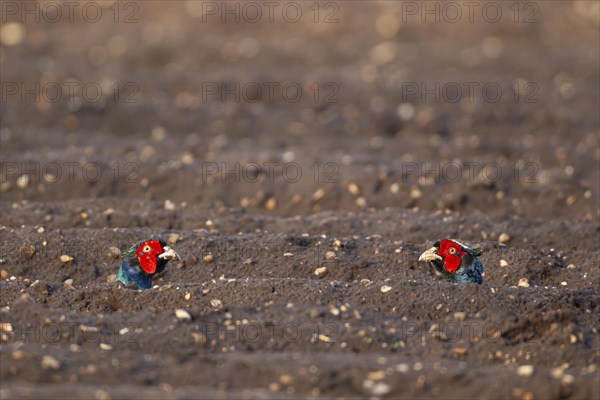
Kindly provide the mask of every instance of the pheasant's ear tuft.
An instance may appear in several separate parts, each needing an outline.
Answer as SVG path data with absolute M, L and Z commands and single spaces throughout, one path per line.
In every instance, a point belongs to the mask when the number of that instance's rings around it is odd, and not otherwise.
M 122 252 L 121 254 L 121 258 L 124 258 L 129 256 L 133 254 L 141 242 L 138 242 L 130 247 L 128 250 Z
M 477 248 L 470 250 L 469 253 L 474 256 L 479 256 L 483 253 L 482 252 L 481 248 Z
M 435 242 L 433 246 L 439 249 L 441 242 L 441 240 L 439 240 Z

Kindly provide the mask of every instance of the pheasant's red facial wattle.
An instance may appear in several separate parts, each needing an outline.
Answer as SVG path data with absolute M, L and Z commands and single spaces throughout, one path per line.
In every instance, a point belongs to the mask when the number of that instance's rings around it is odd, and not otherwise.
M 138 259 L 141 269 L 148 274 L 152 274 L 155 273 L 157 266 L 157 257 L 164 251 L 159 241 L 155 240 L 150 240 L 140 244 L 138 248 L 134 251 Z
M 461 249 L 460 245 L 450 240 L 442 240 L 439 246 L 438 253 L 443 258 L 444 264 L 444 269 L 450 273 L 454 273 L 459 269 L 461 262 L 462 257 L 467 253 Z

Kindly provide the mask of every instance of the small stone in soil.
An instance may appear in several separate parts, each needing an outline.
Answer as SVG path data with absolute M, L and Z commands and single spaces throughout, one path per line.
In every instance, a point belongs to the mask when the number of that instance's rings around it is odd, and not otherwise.
M 507 233 L 502 233 L 499 237 L 498 241 L 503 244 L 508 242 L 511 238 L 510 237 Z
M 521 278 L 518 283 L 518 286 L 521 287 L 529 287 L 530 285 L 527 278 Z
M 176 309 L 175 312 L 177 319 L 182 320 L 190 320 L 192 319 L 191 316 L 186 310 L 182 309 Z
M 174 233 L 170 235 L 169 236 L 167 240 L 169 244 L 174 245 L 179 241 L 181 235 Z
M 108 253 L 109 257 L 113 258 L 117 258 L 120 257 L 121 253 L 121 250 L 117 247 L 115 246 L 111 246 L 108 251 Z
M 44 355 L 41 362 L 42 368 L 47 369 L 57 370 L 59 369 L 61 365 L 59 361 L 55 358 L 49 355 Z
M 176 208 L 176 204 L 172 201 L 168 199 L 164 201 L 164 209 L 168 211 L 174 211 Z
M 517 375 L 523 377 L 529 377 L 533 374 L 534 370 L 534 366 L 532 365 L 522 365 L 517 368 Z

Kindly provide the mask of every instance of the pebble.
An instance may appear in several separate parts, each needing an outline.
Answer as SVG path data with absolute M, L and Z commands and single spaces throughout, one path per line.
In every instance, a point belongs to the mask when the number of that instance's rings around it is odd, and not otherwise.
M 327 251 L 325 255 L 325 259 L 328 260 L 332 260 L 336 259 L 336 253 L 333 251 Z
M 268 387 L 269 391 L 274 392 L 278 392 L 281 388 L 280 384 L 276 382 L 272 382 L 274 383 L 270 383 Z
M 509 235 L 506 233 L 502 233 L 499 237 L 498 241 L 500 242 L 498 243 L 506 243 L 511 239 Z
M 567 385 L 573 384 L 575 379 L 574 380 L 574 376 L 570 374 L 565 374 L 562 378 L 561 380 L 562 384 Z
M 288 252 L 287 252 L 282 255 L 285 257 L 292 257 L 293 255 L 292 253 Z
M 385 285 L 380 288 L 380 289 L 382 293 L 385 293 L 391 290 L 392 288 L 391 286 Z
M 389 394 L 391 390 L 391 386 L 383 382 L 374 382 L 368 379 L 364 381 L 363 386 L 365 389 L 369 390 L 372 395 L 377 397 L 382 396 Z
M 404 374 L 408 373 L 410 371 L 410 367 L 408 364 L 402 363 L 401 364 L 397 364 L 395 368 L 396 370 L 397 371 Z
M 192 318 L 191 316 L 186 310 L 182 309 L 176 309 L 175 312 L 177 319 L 182 320 L 191 320 Z
M 385 378 L 385 371 L 372 371 L 367 374 L 367 379 L 375 381 L 382 380 Z
M 9 273 L 8 272 L 8 271 L 2 269 L 1 271 L 0 269 L 0 278 L 5 279 L 7 278 Z
M 527 278 L 521 278 L 518 283 L 518 286 L 521 287 L 530 287 L 530 286 L 529 282 Z
M 553 368 L 551 371 L 551 375 L 554 379 L 558 379 L 562 378 L 564 374 L 564 370 L 563 369 L 558 367 L 559 368 Z
M 509 264 L 506 260 L 502 259 L 500 261 L 500 267 L 503 268 L 508 267 L 509 265 Z
M 175 233 L 171 233 L 173 234 L 170 234 L 167 240 L 169 244 L 174 245 L 179 241 L 180 237 L 180 235 Z
M 99 389 L 94 392 L 94 396 L 96 400 L 110 400 L 111 398 L 110 394 L 107 392 L 103 390 Z
M 8 22 L 3 24 L 0 30 L 0 44 L 8 46 L 14 46 L 20 44 L 25 36 L 25 25 L 21 23 L 17 22 Z
M 189 301 L 191 297 L 191 295 L 188 291 L 186 294 L 185 292 L 184 299 L 187 301 Z
M 203 257 L 203 261 L 206 263 L 209 263 L 213 261 L 213 255 L 209 254 L 210 255 L 207 255 Z
M 318 277 L 320 277 L 324 276 L 327 272 L 327 268 L 325 267 L 319 267 L 314 270 L 314 274 Z
M 351 182 L 353 183 L 348 184 L 347 188 L 348 190 L 352 195 L 357 196 L 360 194 L 360 190 L 359 186 L 355 183 Z
M 275 197 L 272 197 L 268 199 L 265 204 L 265 209 L 272 211 L 276 209 L 277 205 L 277 201 Z
M 570 343 L 573 344 L 577 343 L 577 336 L 573 334 L 570 334 Z
M 564 281 L 562 282 L 561 283 L 562 286 L 566 286 L 569 284 L 565 281 Z
M 73 257 L 72 257 L 68 255 L 64 255 L 64 254 L 60 256 L 60 258 L 61 262 L 65 263 L 69 263 L 69 262 L 73 261 Z
M 319 334 L 318 337 L 319 340 L 323 342 L 330 343 L 335 342 L 335 340 L 328 336 L 321 334 Z
M 65 287 L 72 289 L 74 289 L 73 284 L 74 280 L 70 278 L 71 279 L 66 279 L 63 283 Z
M 420 199 L 423 195 L 423 193 L 419 188 L 415 187 L 411 189 L 410 193 L 410 197 L 413 199 Z
M 318 188 L 312 195 L 312 199 L 316 201 L 320 200 L 321 199 L 325 196 L 325 190 L 321 188 Z
M 61 365 L 59 361 L 55 358 L 49 355 L 44 355 L 41 362 L 42 368 L 47 369 L 57 370 L 59 369 Z
M 89 325 L 80 325 L 79 327 L 80 331 L 85 332 L 97 332 L 99 331 L 98 327 Z
M 374 283 L 371 280 L 364 278 L 362 280 L 361 278 L 360 284 L 366 287 L 370 286 Z
M 281 156 L 282 160 L 286 163 L 290 163 L 296 159 L 296 156 L 294 152 L 292 151 L 284 151 Z
M 195 344 L 197 345 L 201 345 L 205 344 L 207 340 L 204 334 L 195 332 L 192 332 L 191 334 Z
M 23 175 L 19 177 L 16 182 L 17 183 L 17 187 L 21 189 L 25 189 L 28 186 L 29 182 L 29 176 L 27 175 Z
M 466 317 L 466 313 L 464 312 L 455 312 L 453 315 L 454 319 L 457 321 L 464 321 Z
M 362 208 L 366 208 L 367 206 L 367 202 L 365 198 L 361 196 L 362 197 L 358 197 L 355 202 L 358 207 Z
M 456 347 L 458 348 L 454 348 L 450 351 L 454 354 L 459 355 L 465 355 L 467 353 L 467 349 L 463 347 Z
M 45 232 L 45 228 L 44 227 L 41 227 L 37 228 L 37 233 L 41 233 L 40 234 Z
M 100 343 L 99 347 L 101 348 L 99 349 L 106 350 L 112 350 L 113 347 L 111 345 L 104 343 Z
M 7 333 L 13 332 L 13 326 L 9 323 L 0 323 L 0 330 L 2 330 L 4 332 L 9 332 Z
M 223 305 L 221 300 L 217 299 L 212 299 L 210 302 L 211 306 L 216 309 L 218 309 L 222 308 Z
M 111 246 L 108 251 L 108 253 L 109 257 L 113 258 L 117 258 L 120 257 L 121 253 L 121 250 L 117 247 L 115 246 Z
M 532 365 L 522 365 L 517 368 L 517 375 L 523 377 L 529 377 L 533 375 L 534 371 L 534 366 Z
M 176 208 L 176 204 L 172 201 L 170 199 L 166 199 L 164 203 L 164 209 L 168 211 L 174 211 Z
M 285 374 L 284 374 L 280 376 L 279 381 L 281 384 L 285 385 L 289 385 L 293 384 L 294 380 L 294 379 L 291 375 Z
M 106 279 L 108 283 L 114 283 L 116 280 L 116 274 L 109 274 Z
M 186 165 L 190 165 L 194 162 L 194 158 L 193 154 L 188 151 L 184 151 L 186 152 L 183 152 L 180 158 L 182 163 Z

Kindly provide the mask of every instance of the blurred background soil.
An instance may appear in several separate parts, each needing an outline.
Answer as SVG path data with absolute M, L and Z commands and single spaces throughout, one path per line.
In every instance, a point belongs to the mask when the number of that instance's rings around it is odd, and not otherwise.
M 330 2 L 207 2 L 200 1 L 74 2 L 71 15 L 65 2 L 1 2 L 0 49 L 1 94 L 0 125 L 0 272 L 0 398 L 326 398 L 337 397 L 541 399 L 599 398 L 599 208 L 600 8 L 596 1 L 476 2 L 472 9 L 461 2 L 344 1 Z M 112 282 L 119 265 L 118 252 L 153 234 L 167 238 L 184 258 L 156 278 L 157 288 L 143 292 L 119 289 Z M 485 277 L 482 286 L 448 284 L 416 259 L 435 239 L 455 237 L 482 248 Z

